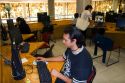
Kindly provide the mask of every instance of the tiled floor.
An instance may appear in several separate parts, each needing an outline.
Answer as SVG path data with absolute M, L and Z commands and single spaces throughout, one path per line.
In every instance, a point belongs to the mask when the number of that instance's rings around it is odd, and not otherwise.
M 102 58 L 101 57 L 96 59 L 93 59 L 94 64 L 96 68 L 97 72 L 96 76 L 93 82 L 94 83 L 125 83 L 125 49 L 122 49 L 121 51 L 120 62 L 112 65 L 108 67 L 104 66 L 106 65 L 102 63 L 101 60 Z M 55 56 L 62 55 L 65 50 L 65 46 L 63 45 L 62 40 L 57 40 L 57 42 L 56 42 L 54 47 L 53 52 Z M 89 42 L 87 42 L 87 47 L 86 47 L 90 53 L 92 55 L 93 55 L 94 47 L 93 43 L 92 45 L 89 45 Z M 99 48 L 98 55 L 101 55 L 102 53 L 102 52 Z M 113 52 L 112 51 L 112 55 L 117 55 L 117 53 Z M 107 53 L 107 55 L 108 57 L 109 53 Z

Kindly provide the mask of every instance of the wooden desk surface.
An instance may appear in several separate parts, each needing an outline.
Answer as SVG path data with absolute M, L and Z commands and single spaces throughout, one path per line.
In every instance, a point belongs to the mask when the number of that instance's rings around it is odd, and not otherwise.
M 2 73 L 1 71 L 2 77 L 1 77 L 2 79 L 0 83 L 26 83 L 26 80 L 29 79 L 30 79 L 31 83 L 39 83 L 40 81 L 39 82 L 39 77 L 37 69 L 35 65 L 33 65 L 33 62 L 35 59 L 36 58 L 29 54 L 41 46 L 44 45 L 44 42 L 38 42 L 36 43 L 30 43 L 30 49 L 28 53 L 22 53 L 20 54 L 21 58 L 25 58 L 29 61 L 24 63 L 23 62 L 23 66 L 26 72 L 26 77 L 24 79 L 20 80 L 14 80 L 11 74 L 11 67 L 9 65 L 5 65 L 2 58 L 2 63 L 1 65 L 2 67 Z M 63 64 L 63 62 L 48 62 L 47 66 L 50 71 L 53 69 L 57 69 L 59 72 Z M 1 52 L 5 55 L 5 57 L 10 58 L 11 56 L 11 51 L 9 46 L 4 47 L 6 46 L 4 46 L 2 50 L 4 50 Z M 51 83 L 55 83 L 54 82 L 56 78 L 52 76 L 52 80 L 53 82 Z M 32 72 L 32 68 L 33 66 L 33 70 Z M 4 53 L 2 52 L 6 52 L 7 53 Z M 4 49 L 7 48 L 6 50 Z
M 32 33 L 34 31 L 39 31 L 43 29 L 44 25 L 43 26 L 42 22 L 28 22 L 28 24 Z M 59 20 L 51 20 L 51 24 L 55 24 L 55 26 L 63 26 L 67 25 L 72 24 L 72 20 L 70 19 L 63 19 Z
M 30 38 L 34 36 L 34 34 L 22 34 L 23 40 L 29 39 Z
M 29 22 L 28 24 L 30 28 L 31 32 L 38 31 L 42 30 L 43 28 L 43 24 L 40 22 Z
M 125 31 L 106 31 L 105 36 L 106 36 L 112 39 L 116 45 L 120 45 L 121 48 L 125 48 Z

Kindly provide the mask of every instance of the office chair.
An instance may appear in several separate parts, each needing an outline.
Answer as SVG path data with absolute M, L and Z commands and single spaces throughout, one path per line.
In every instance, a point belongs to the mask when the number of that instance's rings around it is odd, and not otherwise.
M 46 58 L 54 56 L 53 55 L 52 48 L 53 50 L 54 45 L 53 43 L 50 47 L 45 53 L 41 54 L 35 54 L 34 57 L 45 57 Z
M 95 27 L 91 29 L 90 36 L 90 46 L 93 41 L 96 35 L 97 34 L 104 35 L 105 33 L 105 28 L 100 27 L 96 26 Z
M 92 68 L 92 72 L 87 80 L 87 83 L 92 83 L 96 75 L 96 69 L 94 65 Z
M 1 38 L 3 41 L 7 41 L 8 40 L 6 27 L 4 27 L 1 23 L 0 28 Z
M 42 41 L 46 42 L 49 46 L 50 45 L 51 35 L 53 33 L 49 32 L 43 32 L 42 35 Z
M 18 24 L 18 25 L 15 26 L 18 27 L 20 30 L 21 34 L 30 34 L 31 32 L 31 31 L 28 24 L 26 22 L 24 18 L 19 17 L 18 16 L 16 20 Z
M 52 39 L 53 32 L 54 30 L 54 25 L 56 24 L 49 24 L 45 26 L 44 27 L 42 31 L 42 40 L 49 43 L 49 41 L 51 41 L 55 43 L 56 43 L 56 41 Z M 48 39 L 47 40 L 47 38 L 48 38 Z
M 101 48 L 103 52 L 102 58 L 102 62 L 107 64 L 105 65 L 108 66 L 109 66 L 118 62 L 119 62 L 120 52 L 120 46 L 119 45 L 115 45 L 113 41 L 109 38 L 105 37 L 101 35 L 96 35 L 95 42 L 94 40 L 95 44 L 95 47 L 94 54 L 98 55 L 97 54 L 97 47 Z M 118 49 L 117 53 L 118 51 L 118 55 L 117 60 L 109 64 L 109 61 L 111 57 L 111 52 L 115 50 Z M 106 55 L 107 51 L 110 51 L 110 54 L 106 63 Z

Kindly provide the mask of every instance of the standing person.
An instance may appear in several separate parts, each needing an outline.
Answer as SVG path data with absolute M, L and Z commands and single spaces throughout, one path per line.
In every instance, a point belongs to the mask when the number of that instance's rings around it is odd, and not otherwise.
M 63 36 L 63 43 L 67 48 L 64 54 L 63 55 L 63 56 L 52 57 L 50 58 L 37 57 L 37 60 L 40 61 L 63 61 L 65 62 L 61 71 L 60 72 L 54 69 L 51 72 L 51 73 L 53 76 L 57 77 L 56 82 L 54 83 L 86 83 L 88 78 L 92 71 L 92 68 L 93 64 L 92 59 L 89 52 L 86 49 L 83 45 L 83 41 L 81 40 L 82 36 L 82 34 L 80 30 L 78 30 L 75 26 L 71 26 L 73 27 L 65 28 Z
M 81 17 L 82 19 L 83 17 L 84 22 L 88 25 L 90 21 L 91 19 L 92 21 L 92 14 L 91 16 L 92 6 L 90 5 L 88 5 L 84 8 L 86 9 L 82 12 Z M 86 30 L 82 31 L 81 29 L 81 31 L 85 38 L 86 40 Z M 87 20 L 87 24 L 86 22 Z M 87 28 L 87 27 L 86 26 L 86 28 Z

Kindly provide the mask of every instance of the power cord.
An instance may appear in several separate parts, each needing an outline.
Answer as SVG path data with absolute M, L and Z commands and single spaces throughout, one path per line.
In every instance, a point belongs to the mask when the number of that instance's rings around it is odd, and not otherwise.
M 27 74 L 32 74 L 33 72 L 33 65 L 27 64 L 22 66 L 24 67 L 24 68 Z
M 9 60 L 0 53 L 0 58 L 1 56 L 4 60 L 4 63 L 7 65 L 11 65 L 11 60 Z

